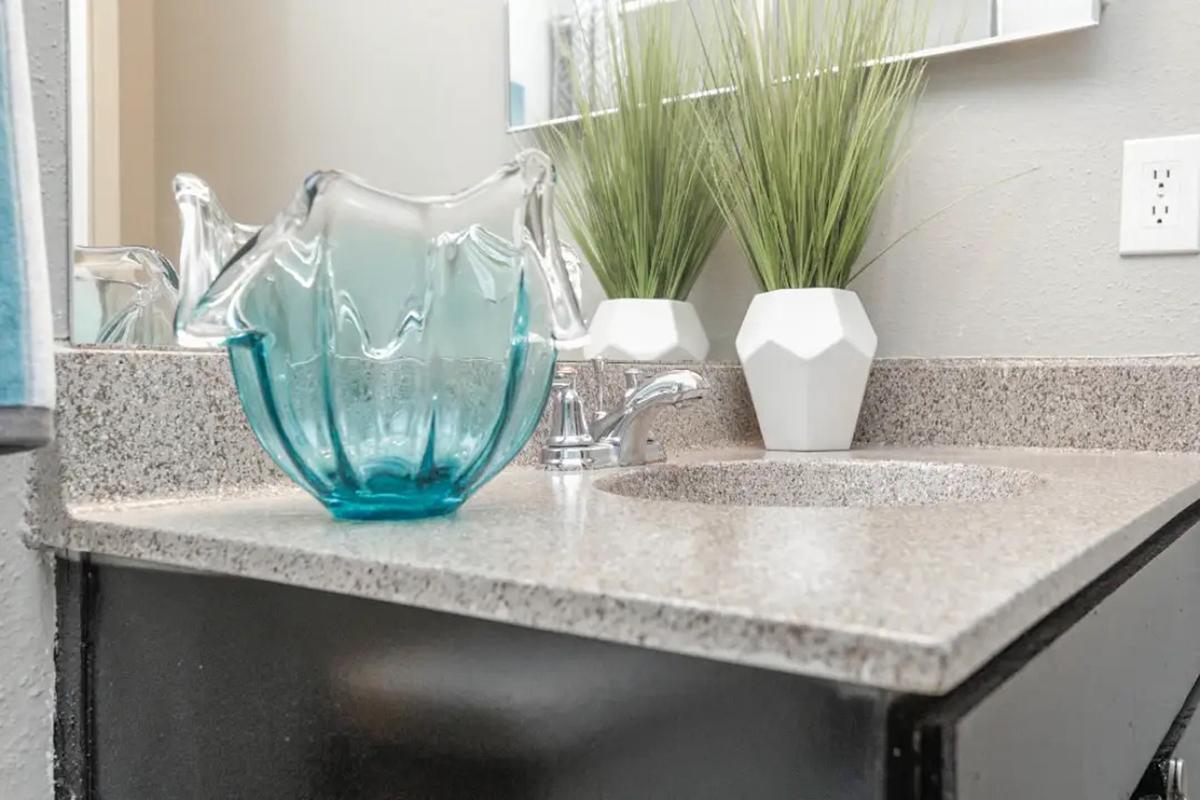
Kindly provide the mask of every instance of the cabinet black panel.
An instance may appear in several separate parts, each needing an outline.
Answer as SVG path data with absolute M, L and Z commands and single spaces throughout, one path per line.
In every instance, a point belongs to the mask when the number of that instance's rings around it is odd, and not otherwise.
M 1012 800 L 1016 798 L 1124 799 L 1146 787 L 1147 763 L 1190 749 L 1186 723 L 1195 707 L 1195 679 L 1200 670 L 1200 630 L 1193 618 L 1200 599 L 1200 509 L 1200 502 L 1186 509 L 1099 578 L 1060 606 L 944 699 L 907 697 L 892 705 L 892 760 L 890 800 Z
M 1132 574 L 1111 582 L 1112 590 L 1086 614 L 1021 665 L 1021 669 L 961 716 L 954 725 L 957 800 L 1006 800 L 1016 797 L 1128 798 L 1184 704 L 1200 671 L 1200 628 L 1194 618 L 1200 602 L 1200 526 L 1179 524 L 1178 537 Z M 1096 590 L 1108 589 L 1103 580 L 1096 583 Z
M 78 771 L 72 782 L 94 800 L 165 800 L 353 798 L 357 800 L 658 799 L 873 800 L 884 797 L 886 695 L 788 675 L 256 581 L 104 564 L 61 571 L 64 582 L 90 576 L 90 593 L 63 586 L 62 596 L 80 595 L 59 608 L 85 622 L 64 628 L 68 638 L 83 630 L 87 637 L 61 643 L 75 658 L 65 680 L 59 717 L 87 720 L 87 729 L 62 741 Z

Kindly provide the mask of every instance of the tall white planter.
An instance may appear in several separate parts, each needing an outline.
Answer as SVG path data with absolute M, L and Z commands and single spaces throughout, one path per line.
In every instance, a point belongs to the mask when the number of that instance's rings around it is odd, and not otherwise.
M 598 307 L 589 327 L 589 341 L 583 352 L 586 359 L 599 357 L 624 361 L 701 361 L 708 355 L 709 343 L 698 315 L 691 303 L 664 299 L 618 299 L 603 301 Z
M 877 344 L 877 337 L 857 294 L 846 290 L 819 288 L 775 291 L 755 295 L 737 337 L 736 344 L 767 450 L 803 451 L 847 450 L 851 444 Z

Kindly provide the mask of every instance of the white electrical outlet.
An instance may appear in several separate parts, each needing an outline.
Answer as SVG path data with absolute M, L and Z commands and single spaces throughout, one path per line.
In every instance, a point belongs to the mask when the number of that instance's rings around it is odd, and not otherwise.
M 1177 137 L 1125 141 L 1124 158 L 1120 251 L 1122 255 L 1179 254 L 1200 253 L 1200 136 Z

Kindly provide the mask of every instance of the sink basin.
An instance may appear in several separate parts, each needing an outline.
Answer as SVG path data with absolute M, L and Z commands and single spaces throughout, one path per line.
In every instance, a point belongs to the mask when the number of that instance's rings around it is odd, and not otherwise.
M 895 461 L 831 460 L 766 460 L 713 462 L 679 465 L 669 464 L 627 472 L 598 480 L 596 488 L 618 495 L 653 500 L 741 506 L 852 507 L 919 506 L 945 503 L 989 501 L 1017 496 L 1042 482 L 1033 472 L 985 465 Z

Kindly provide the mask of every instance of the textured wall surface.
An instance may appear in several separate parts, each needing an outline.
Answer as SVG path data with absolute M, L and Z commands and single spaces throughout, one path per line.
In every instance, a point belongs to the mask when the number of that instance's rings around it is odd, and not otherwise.
M 51 770 L 52 758 L 53 643 L 55 627 L 52 568 L 46 556 L 27 549 L 20 539 L 28 498 L 29 455 L 0 457 L 0 798 L 7 800 L 49 800 L 52 796 Z
M 971 199 L 900 246 L 862 282 L 863 298 L 879 330 L 881 355 L 960 356 L 1082 356 L 1200 352 L 1200 256 L 1121 259 L 1118 254 L 1122 144 L 1124 139 L 1200 133 L 1200 63 L 1195 44 L 1200 33 L 1200 5 L 1192 0 L 1111 0 L 1099 29 L 941 60 L 931 65 L 931 84 L 918 123 L 916 149 L 886 213 L 888 233 L 895 235 L 952 200 L 976 188 L 1036 166 L 1039 172 Z
M 25 18 L 37 131 L 47 255 L 49 264 L 54 310 L 53 323 L 56 338 L 64 339 L 69 336 L 68 296 L 70 256 L 68 138 L 68 78 L 66 0 L 25 0 Z
M 1124 139 L 1200 133 L 1200 62 L 1194 46 L 1200 34 L 1200 5 L 1193 0 L 1110 0 L 1098 29 L 936 59 L 929 64 L 930 84 L 915 123 L 914 149 L 883 209 L 869 254 L 959 197 L 1035 167 L 1038 172 L 970 198 L 899 245 L 853 287 L 859 290 L 879 335 L 880 356 L 1092 356 L 1200 353 L 1200 256 L 1121 259 L 1118 253 L 1122 143 Z M 732 338 L 754 288 L 735 247 L 722 244 L 693 296 L 702 311 L 718 358 L 732 357 Z
M 7 800 L 49 800 L 52 796 L 53 645 L 55 628 L 52 566 L 46 557 L 26 549 L 20 538 L 30 494 L 28 479 L 30 456 L 9 456 L 0 458 L 0 798 Z M 55 337 L 64 339 L 68 334 L 68 219 L 66 10 L 64 0 L 25 0 L 25 13 L 38 138 L 46 238 L 53 298 Z

